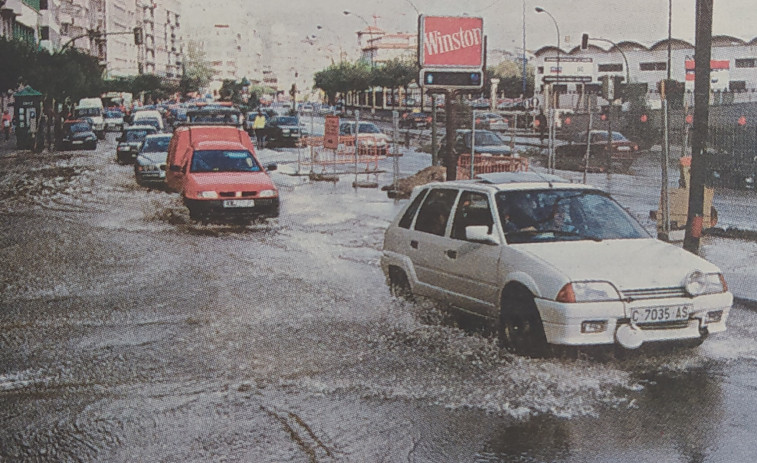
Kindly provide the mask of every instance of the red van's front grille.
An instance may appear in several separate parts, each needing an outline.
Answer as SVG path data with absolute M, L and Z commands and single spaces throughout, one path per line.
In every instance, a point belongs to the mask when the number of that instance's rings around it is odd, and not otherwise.
M 258 192 L 256 191 L 244 191 L 240 192 L 232 191 L 230 192 L 219 192 L 219 196 L 224 198 L 245 197 L 252 197 L 256 196 Z

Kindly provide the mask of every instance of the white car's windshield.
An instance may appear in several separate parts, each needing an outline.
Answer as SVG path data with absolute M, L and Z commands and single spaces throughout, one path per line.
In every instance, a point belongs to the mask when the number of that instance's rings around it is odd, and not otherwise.
M 496 200 L 499 216 L 505 232 L 508 243 L 523 243 L 588 239 L 595 240 L 647 238 L 651 237 L 638 222 L 616 202 L 604 193 L 592 190 L 570 190 L 548 189 L 542 190 L 508 191 L 497 193 Z

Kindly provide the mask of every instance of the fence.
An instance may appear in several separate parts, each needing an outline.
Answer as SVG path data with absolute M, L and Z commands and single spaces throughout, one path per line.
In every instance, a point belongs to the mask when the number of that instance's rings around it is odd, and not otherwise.
M 474 176 L 480 174 L 502 172 L 523 172 L 528 171 L 529 166 L 528 159 L 524 158 L 508 156 L 498 156 L 476 155 L 473 163 Z M 468 153 L 459 154 L 457 168 L 457 179 L 470 179 L 471 167 L 471 155 Z
M 305 169 L 314 172 L 320 169 L 320 173 L 341 174 L 364 173 L 375 173 L 379 172 L 378 161 L 389 153 L 389 144 L 381 145 L 376 137 L 365 137 L 361 135 L 358 140 L 358 153 L 355 152 L 355 136 L 339 136 L 337 149 L 323 148 L 324 137 L 313 136 L 304 138 L 300 141 L 302 146 L 309 149 L 304 150 L 305 158 L 299 161 L 299 170 Z

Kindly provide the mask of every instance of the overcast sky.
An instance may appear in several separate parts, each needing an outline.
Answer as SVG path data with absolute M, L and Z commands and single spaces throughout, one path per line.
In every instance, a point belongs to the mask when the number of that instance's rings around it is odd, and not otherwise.
M 532 51 L 556 43 L 557 35 L 554 24 L 547 14 L 534 12 L 538 5 L 553 15 L 560 30 L 562 48 L 566 50 L 578 46 L 582 32 L 617 42 L 630 40 L 650 45 L 668 36 L 668 0 L 524 0 L 470 0 L 460 1 L 438 0 L 288 0 L 284 2 L 253 0 L 183 0 L 183 16 L 187 21 L 211 24 L 232 17 L 243 7 L 259 18 L 262 36 L 269 37 L 266 59 L 272 60 L 272 67 L 282 69 L 291 67 L 293 63 L 321 68 L 328 64 L 328 58 L 322 57 L 324 66 L 316 66 L 318 50 L 324 49 L 301 42 L 306 36 L 317 35 L 317 40 L 334 48 L 341 47 L 352 52 L 351 57 L 355 58 L 357 43 L 355 32 L 372 23 L 388 32 L 417 32 L 417 14 L 458 16 L 465 14 L 484 18 L 484 32 L 488 37 L 488 48 L 512 50 L 522 47 L 525 15 L 526 49 Z M 714 0 L 713 35 L 730 35 L 746 40 L 757 38 L 757 0 Z M 695 43 L 695 0 L 672 0 L 672 37 Z M 343 15 L 344 10 L 351 11 L 351 15 Z

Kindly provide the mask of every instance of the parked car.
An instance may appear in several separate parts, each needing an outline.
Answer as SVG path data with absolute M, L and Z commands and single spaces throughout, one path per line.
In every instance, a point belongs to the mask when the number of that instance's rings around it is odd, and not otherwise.
M 159 133 L 155 127 L 147 125 L 133 125 L 124 129 L 121 134 L 116 140 L 118 143 L 117 148 L 116 159 L 119 164 L 128 164 L 132 163 L 136 160 L 138 153 L 145 138 L 149 135 Z
M 389 152 L 391 139 L 378 128 L 374 123 L 368 122 L 360 122 L 359 131 L 357 135 L 358 151 L 362 154 L 368 154 L 387 155 Z M 340 136 L 354 136 L 356 123 L 353 121 L 340 122 Z
M 172 135 L 170 134 L 155 134 L 146 136 L 137 156 L 135 163 L 135 178 L 137 183 L 141 185 L 156 185 L 161 186 L 165 184 L 165 179 L 166 161 L 168 148 Z
M 550 345 L 619 345 L 630 350 L 649 342 L 672 341 L 691 344 L 701 343 L 708 335 L 724 331 L 733 300 L 719 267 L 674 245 L 655 239 L 610 195 L 589 185 L 569 183 L 557 177 L 532 172 L 481 174 L 477 180 L 432 183 L 416 188 L 412 198 L 385 231 L 381 265 L 392 294 L 411 299 L 415 295 L 424 296 L 494 321 L 502 345 L 519 353 L 538 356 L 548 353 Z
M 110 130 L 114 130 L 121 131 L 124 126 L 124 114 L 120 110 L 116 109 L 109 109 L 104 112 L 104 126 L 106 131 Z
M 58 148 L 62 150 L 77 148 L 83 148 L 93 150 L 97 148 L 97 137 L 91 125 L 87 120 L 80 119 L 68 120 L 63 123 L 62 130 L 62 136 Z
M 508 156 L 512 155 L 512 148 L 496 133 L 486 130 L 477 130 L 475 132 L 475 150 L 476 154 L 486 154 L 494 156 Z M 472 131 L 467 129 L 458 129 L 456 133 L 454 149 L 456 154 L 471 153 L 472 147 Z M 442 142 L 441 153 L 445 152 L 446 148 L 446 137 Z
M 228 125 L 213 126 L 195 125 L 177 127 L 169 144 L 167 160 L 166 183 L 169 190 L 179 192 L 193 220 L 207 221 L 218 219 L 250 220 L 279 217 L 279 192 L 267 172 L 276 170 L 277 166 L 273 163 L 263 167 L 256 156 L 254 146 L 249 136 L 242 128 Z
M 493 113 L 483 113 L 476 113 L 476 129 L 483 129 L 495 131 L 503 131 L 508 129 L 509 125 L 507 121 L 501 116 L 497 114 Z
M 411 128 L 415 129 L 428 127 L 431 123 L 431 116 L 421 112 L 405 112 L 399 120 L 399 128 Z
M 275 116 L 266 120 L 264 130 L 266 146 L 296 146 L 303 134 L 302 127 L 298 117 L 294 116 Z
M 555 146 L 555 167 L 564 170 L 582 171 L 586 168 L 587 131 L 574 134 L 567 143 Z M 610 158 L 611 168 L 616 171 L 627 172 L 640 153 L 637 144 L 629 140 L 619 132 L 612 132 Z M 592 130 L 590 136 L 590 147 L 588 169 L 595 172 L 602 172 L 607 170 L 608 137 L 608 131 Z

